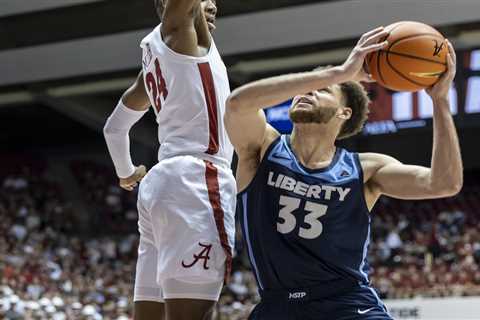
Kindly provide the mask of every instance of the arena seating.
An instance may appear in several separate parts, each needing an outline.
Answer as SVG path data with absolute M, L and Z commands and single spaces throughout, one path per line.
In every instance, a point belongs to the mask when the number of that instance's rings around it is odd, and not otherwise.
M 13 319 L 130 319 L 132 307 L 130 296 L 132 277 L 134 273 L 137 239 L 135 234 L 88 237 L 77 233 L 77 223 L 68 203 L 63 200 L 59 185 L 51 182 L 42 165 L 33 166 L 28 161 L 8 168 L 21 168 L 2 173 L 0 183 L 0 270 L 0 318 Z
M 89 207 L 96 214 L 93 218 L 93 223 L 103 226 L 102 232 L 111 233 L 129 233 L 136 232 L 137 228 L 136 192 L 126 192 L 118 186 L 118 179 L 115 177 L 111 167 L 91 161 L 84 161 L 72 161 L 71 168 L 80 186 L 85 200 Z
M 91 162 L 80 161 L 72 163 L 71 167 L 83 192 L 88 207 L 92 209 L 90 222 L 96 236 L 79 232 L 78 224 L 69 204 L 63 197 L 60 184 L 48 177 L 45 163 L 38 159 L 13 157 L 14 166 L 0 166 L 0 239 L 0 317 L 11 319 L 131 319 L 133 282 L 138 236 L 136 229 L 135 193 L 120 191 L 111 168 Z M 480 295 L 480 233 L 478 229 L 480 206 L 480 181 L 478 177 L 467 182 L 461 194 L 453 198 L 428 201 L 401 201 L 383 197 L 372 212 L 372 237 L 369 259 L 372 268 L 371 279 L 382 298 L 400 298 Z M 249 268 L 239 233 L 232 281 L 224 290 L 217 312 L 220 320 L 244 320 L 258 300 L 255 281 Z

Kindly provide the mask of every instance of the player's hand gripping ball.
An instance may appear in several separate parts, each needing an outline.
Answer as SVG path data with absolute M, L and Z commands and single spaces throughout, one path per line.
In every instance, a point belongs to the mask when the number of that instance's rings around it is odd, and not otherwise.
M 418 91 L 430 87 L 435 84 L 444 72 L 446 71 L 448 47 L 445 38 L 437 30 L 430 26 L 419 22 L 404 21 L 395 23 L 384 28 L 389 34 L 378 41 L 388 41 L 388 45 L 384 48 L 368 55 L 365 62 L 367 70 L 379 84 L 389 89 L 397 91 Z

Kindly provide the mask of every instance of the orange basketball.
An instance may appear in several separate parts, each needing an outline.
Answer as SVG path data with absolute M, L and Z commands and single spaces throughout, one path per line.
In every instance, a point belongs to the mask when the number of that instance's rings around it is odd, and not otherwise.
M 385 28 L 390 33 L 387 37 L 379 41 L 381 42 L 387 40 L 389 45 L 380 51 L 375 52 L 367 56 L 366 63 L 368 70 L 376 81 L 383 86 L 389 89 L 397 91 L 417 91 L 432 86 L 446 70 L 448 47 L 443 36 L 437 30 L 430 26 L 422 23 L 409 21 L 402 21 L 390 25 Z

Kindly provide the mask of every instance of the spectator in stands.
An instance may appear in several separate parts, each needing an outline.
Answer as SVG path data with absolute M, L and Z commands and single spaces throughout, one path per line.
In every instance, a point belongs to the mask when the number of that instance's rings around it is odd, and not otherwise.
M 11 319 L 65 320 L 70 319 L 97 319 L 130 320 L 133 313 L 130 298 L 137 246 L 135 195 L 116 191 L 114 176 L 110 177 L 104 167 L 91 164 L 81 166 L 79 181 L 85 191 L 85 200 L 92 204 L 92 210 L 101 209 L 91 215 L 103 214 L 102 219 L 115 220 L 114 228 L 100 234 L 88 235 L 81 234 L 68 203 L 62 199 L 59 186 L 45 179 L 42 170 L 26 167 L 13 174 L 5 175 L 0 181 L 0 280 L 0 318 Z M 477 185 L 466 186 L 462 194 L 451 200 L 426 201 L 411 203 L 382 198 L 373 213 L 370 263 L 372 267 L 371 279 L 382 298 L 434 297 L 480 295 L 480 232 L 478 228 L 480 204 L 477 198 L 480 189 Z M 224 289 L 217 312 L 219 320 L 244 320 L 258 300 L 255 278 L 247 267 L 247 256 L 238 237 L 232 282 Z

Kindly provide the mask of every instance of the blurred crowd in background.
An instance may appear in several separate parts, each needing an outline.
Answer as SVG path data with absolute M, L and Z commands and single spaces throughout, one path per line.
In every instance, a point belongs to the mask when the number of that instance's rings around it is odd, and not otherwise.
M 113 172 L 106 166 L 87 161 L 72 162 L 69 167 L 81 191 L 88 217 L 78 217 L 78 211 L 65 197 L 59 178 L 50 176 L 43 162 L 30 159 L 20 166 L 4 166 L 0 174 L 0 277 L 0 319 L 99 319 L 126 320 L 132 317 L 132 298 L 138 236 L 137 229 L 136 194 L 123 191 L 118 186 Z M 383 299 L 480 295 L 480 233 L 478 229 L 480 206 L 480 179 L 467 183 L 461 194 L 453 198 L 431 201 L 397 201 L 383 196 L 372 213 L 372 240 L 370 244 L 369 261 L 372 268 L 371 281 Z M 254 278 L 250 270 L 239 232 L 238 234 L 232 281 L 224 290 L 217 309 L 217 320 L 236 320 L 245 319 L 259 299 Z M 7 171 L 14 167 L 19 169 Z

